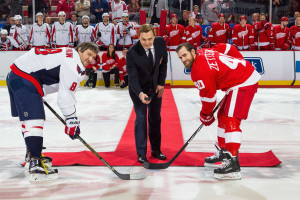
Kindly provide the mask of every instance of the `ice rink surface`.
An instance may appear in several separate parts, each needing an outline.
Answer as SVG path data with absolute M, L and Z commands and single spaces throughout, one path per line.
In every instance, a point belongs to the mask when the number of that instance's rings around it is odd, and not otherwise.
M 120 180 L 106 167 L 92 167 L 80 166 L 58 167 L 60 179 L 41 183 L 29 183 L 28 177 L 20 163 L 24 161 L 25 147 L 21 133 L 19 120 L 11 117 L 8 92 L 6 87 L 1 87 L 0 92 L 0 125 L 1 129 L 0 150 L 0 199 L 70 199 L 74 200 L 89 199 L 104 199 L 137 200 L 151 199 L 156 200 L 180 199 L 184 200 L 193 199 L 262 200 L 266 199 L 275 200 L 294 200 L 299 198 L 300 184 L 300 89 L 259 89 L 251 108 L 248 120 L 242 122 L 243 140 L 240 152 L 264 152 L 271 149 L 282 162 L 280 166 L 269 168 L 242 168 L 242 180 L 234 181 L 219 181 L 214 179 L 212 169 L 201 167 L 173 167 L 163 170 L 147 170 L 142 167 L 115 167 L 122 173 L 147 172 L 147 178 L 143 180 L 134 180 L 128 181 Z M 76 95 L 78 103 L 77 108 L 77 114 L 81 122 L 81 135 L 97 152 L 114 151 L 126 126 L 132 107 L 132 103 L 128 94 L 128 90 L 112 89 L 106 89 L 99 87 L 94 89 L 80 88 Z M 201 106 L 197 89 L 172 89 L 179 112 L 184 140 L 188 139 L 200 124 L 199 119 L 199 113 Z M 45 108 L 47 118 L 44 129 L 44 144 L 48 151 L 62 152 L 87 150 L 80 141 L 73 141 L 64 134 L 64 127 L 58 119 Z M 216 139 L 216 123 L 209 127 L 204 127 L 185 150 L 189 151 L 213 152 Z M 56 94 L 44 97 L 51 106 L 61 114 L 56 104 Z M 218 95 L 219 101 L 224 95 L 221 91 Z

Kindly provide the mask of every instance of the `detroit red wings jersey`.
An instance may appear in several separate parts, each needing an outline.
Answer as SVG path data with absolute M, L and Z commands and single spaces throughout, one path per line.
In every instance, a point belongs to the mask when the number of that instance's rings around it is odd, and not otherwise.
M 66 116 L 70 115 L 76 112 L 75 105 L 76 104 L 75 93 L 84 77 L 85 68 L 81 62 L 80 57 L 78 53 L 75 49 L 71 48 L 51 49 L 46 49 L 34 48 L 15 60 L 14 65 L 11 66 L 13 72 L 28 80 L 28 76 L 30 80 L 34 84 L 38 91 L 41 96 L 52 93 L 58 92 L 57 102 L 59 107 L 62 111 L 62 113 Z M 20 74 L 19 72 L 23 72 Z
M 244 59 L 244 58 L 241 53 L 237 50 L 237 48 L 232 45 L 231 45 L 227 43 L 220 43 L 212 47 L 212 49 L 219 52 L 220 53 L 231 56 L 235 58 L 237 58 Z
M 285 45 L 289 46 L 289 29 L 288 27 L 284 27 L 283 30 L 280 25 L 276 25 L 278 26 L 274 26 L 273 29 L 275 45 L 275 50 L 283 50 L 288 49 L 283 47 Z
M 300 50 L 300 27 L 298 26 L 292 26 L 290 29 L 289 40 L 292 45 L 293 50 L 294 48 L 295 45 L 295 50 Z
M 0 50 L 4 51 L 11 50 L 12 49 L 12 45 L 9 37 L 7 37 L 5 41 L 0 38 L 0 46 L 2 46 L 2 48 L 0 48 Z
M 243 27 L 239 24 L 238 24 L 234 26 L 232 32 L 232 40 L 234 45 L 240 50 L 242 50 L 249 49 L 250 45 L 252 45 L 254 42 L 254 33 L 253 28 L 251 25 L 247 24 Z
M 115 26 L 111 23 L 105 24 L 102 22 L 101 22 L 97 24 L 95 28 L 95 33 L 94 37 L 97 38 L 97 41 L 101 41 L 103 44 L 103 46 L 107 48 L 110 45 L 108 44 L 112 44 L 116 45 L 116 30 Z M 99 31 L 101 33 L 101 37 L 98 37 L 97 35 Z
M 10 37 L 12 45 L 16 48 L 18 48 L 22 45 L 28 46 L 27 45 L 29 40 L 27 30 L 25 26 L 24 25 L 16 26 L 18 25 L 13 25 L 10 30 Z
M 94 27 L 89 25 L 86 27 L 85 27 L 82 25 L 78 25 L 76 28 L 75 34 L 75 37 L 79 38 L 78 39 L 78 45 L 84 42 L 94 42 Z
M 218 43 L 227 43 L 227 40 L 230 39 L 230 29 L 231 29 L 228 24 L 224 23 L 222 26 L 220 23 L 216 22 L 217 23 L 212 24 L 211 28 L 208 34 L 208 37 L 211 42 L 212 45 L 214 45 Z
M 106 52 L 102 54 L 102 72 L 108 72 L 112 69 L 110 69 L 113 65 L 117 65 L 119 61 L 119 58 L 117 54 L 115 54 L 115 59 L 111 57 L 110 58 L 107 54 L 107 52 Z
M 124 80 L 124 76 L 128 75 L 127 74 L 127 71 L 126 60 L 123 56 L 119 61 L 118 63 L 119 71 L 119 76 L 120 80 Z
M 254 67 L 247 61 L 243 59 L 235 58 L 218 52 L 211 49 L 202 49 L 197 52 L 195 60 L 191 70 L 191 77 L 195 85 L 199 90 L 200 98 L 202 102 L 202 113 L 209 115 L 212 111 L 216 103 L 216 91 L 219 90 L 225 91 L 227 92 L 231 90 L 250 85 L 256 84 L 260 78 L 260 75 L 256 71 Z
M 273 43 L 274 43 L 273 32 L 273 28 L 272 24 L 267 22 L 264 26 L 265 28 L 267 23 L 268 28 L 267 29 L 263 28 L 262 30 L 256 31 L 254 29 L 254 42 L 255 46 L 258 46 L 258 35 L 259 37 L 259 46 L 268 46 Z M 259 31 L 259 35 L 258 33 Z
M 63 46 L 69 46 L 67 45 L 73 46 L 74 41 L 73 30 L 72 24 L 70 22 L 66 22 L 63 24 L 62 24 L 59 22 L 55 22 L 52 27 L 52 31 L 51 42 L 57 45 L 58 47 Z
M 30 37 L 29 42 L 29 44 L 35 47 L 43 47 L 50 44 L 51 35 L 50 34 L 50 27 L 46 24 L 39 25 L 36 23 L 34 23 L 31 29 Z
M 166 32 L 164 36 L 164 38 L 168 37 L 169 39 L 169 48 L 172 49 L 176 49 L 178 45 L 184 42 L 185 42 L 186 38 L 185 39 L 185 34 L 184 30 L 185 30 L 184 26 L 177 24 L 174 27 L 171 23 L 170 25 L 166 26 L 165 30 Z
M 189 26 L 188 25 L 185 29 L 185 33 L 186 41 L 187 42 L 191 44 L 196 48 L 194 49 L 198 49 L 201 45 L 201 41 L 203 41 L 203 34 L 202 36 L 203 31 L 201 27 L 201 26 L 196 25 L 195 27 Z

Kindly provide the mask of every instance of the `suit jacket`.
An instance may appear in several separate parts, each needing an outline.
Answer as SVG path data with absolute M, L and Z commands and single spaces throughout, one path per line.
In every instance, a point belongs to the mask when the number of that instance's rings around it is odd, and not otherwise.
M 127 53 L 127 57 L 126 61 L 128 77 L 129 87 L 129 92 L 132 99 L 134 103 L 138 103 L 140 101 L 139 96 L 140 93 L 143 92 L 148 95 L 154 94 L 157 85 L 164 86 L 167 72 L 167 67 L 168 57 L 166 45 L 165 40 L 161 37 L 156 37 L 153 44 L 154 48 L 155 54 L 154 66 L 151 66 L 150 62 L 144 49 L 139 41 L 130 48 Z

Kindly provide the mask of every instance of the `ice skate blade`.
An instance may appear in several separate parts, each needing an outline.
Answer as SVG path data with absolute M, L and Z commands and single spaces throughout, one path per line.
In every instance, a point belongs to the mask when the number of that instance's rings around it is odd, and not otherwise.
M 213 168 L 219 168 L 223 167 L 223 163 L 218 164 L 212 163 L 204 163 L 204 167 Z
M 243 177 L 241 177 L 241 173 L 239 172 L 232 172 L 230 173 L 224 174 L 220 174 L 214 173 L 214 178 L 220 180 L 239 180 Z
M 53 173 L 55 174 L 47 174 L 49 175 L 43 174 L 29 174 L 29 181 L 32 182 L 48 181 L 54 180 L 59 178 L 57 177 L 59 177 L 57 173 Z

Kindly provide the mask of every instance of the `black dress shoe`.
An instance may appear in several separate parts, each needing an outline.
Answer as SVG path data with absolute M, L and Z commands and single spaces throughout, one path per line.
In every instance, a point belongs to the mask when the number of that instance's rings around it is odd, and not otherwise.
M 161 160 L 166 160 L 166 156 L 160 151 L 152 151 L 151 154 L 151 156 Z
M 145 155 L 138 155 L 138 162 L 142 164 L 145 162 L 149 162 L 148 161 Z

